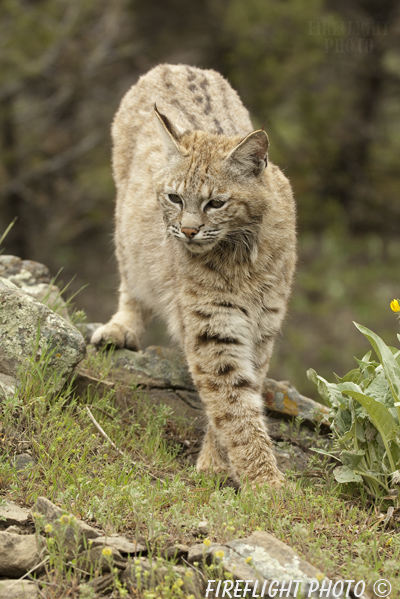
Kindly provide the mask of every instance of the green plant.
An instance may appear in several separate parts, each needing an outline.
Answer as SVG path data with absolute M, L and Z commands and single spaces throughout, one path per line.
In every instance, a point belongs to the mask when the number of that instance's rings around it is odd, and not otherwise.
M 400 480 L 400 350 L 387 346 L 379 336 L 364 326 L 354 323 L 357 328 L 370 342 L 379 361 L 373 360 L 371 350 L 360 360 L 356 360 L 359 366 L 341 378 L 336 375 L 337 383 L 330 383 L 320 376 L 311 368 L 307 374 L 309 379 L 316 384 L 320 394 L 330 407 L 329 419 L 336 443 L 336 450 L 330 453 L 320 449 L 314 449 L 320 453 L 326 453 L 342 463 L 333 472 L 336 480 L 341 483 L 355 482 L 364 484 L 369 493 L 376 498 L 392 498 L 398 504 L 398 487 Z

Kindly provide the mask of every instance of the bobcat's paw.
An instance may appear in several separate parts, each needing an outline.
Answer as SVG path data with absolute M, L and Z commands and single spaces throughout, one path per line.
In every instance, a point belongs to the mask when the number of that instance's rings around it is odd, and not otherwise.
M 139 348 L 139 342 L 134 331 L 118 323 L 110 322 L 98 328 L 93 334 L 91 338 L 91 343 L 97 347 L 106 346 L 114 346 L 117 348 L 126 348 L 137 352 Z
M 277 490 L 282 488 L 282 487 L 287 485 L 285 478 L 281 472 L 277 470 L 272 477 L 270 476 L 263 476 L 247 481 L 250 487 L 255 490 L 264 486 L 267 486 L 273 489 Z

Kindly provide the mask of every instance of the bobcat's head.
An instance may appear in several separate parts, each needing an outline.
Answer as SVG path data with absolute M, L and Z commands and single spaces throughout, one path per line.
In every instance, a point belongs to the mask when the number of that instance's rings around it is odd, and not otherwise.
M 255 131 L 243 138 L 212 134 L 204 131 L 185 131 L 174 125 L 155 106 L 155 114 L 166 157 L 166 165 L 156 176 L 157 194 L 163 213 L 168 234 L 174 237 L 191 252 L 197 254 L 208 252 L 218 243 L 249 244 L 250 236 L 257 233 L 263 214 L 267 208 L 265 182 L 263 174 L 267 164 L 268 136 L 263 130 Z

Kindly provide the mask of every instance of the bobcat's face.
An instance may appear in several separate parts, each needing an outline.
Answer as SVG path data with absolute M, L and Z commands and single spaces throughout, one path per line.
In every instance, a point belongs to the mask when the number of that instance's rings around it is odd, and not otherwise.
M 168 165 L 157 174 L 157 190 L 158 200 L 162 210 L 168 234 L 174 237 L 190 251 L 197 254 L 207 252 L 223 240 L 237 244 L 258 226 L 265 208 L 265 187 L 261 183 L 261 174 L 266 166 L 263 158 L 261 166 L 253 157 L 249 158 L 235 155 L 235 150 L 241 143 L 240 139 L 208 134 L 198 131 L 184 134 L 179 140 L 179 151 L 169 156 Z
M 215 191 L 205 193 L 205 190 L 194 193 L 189 190 L 184 190 L 182 185 L 168 186 L 159 196 L 160 204 L 163 210 L 164 218 L 168 234 L 176 238 L 188 248 L 192 253 L 200 253 L 208 251 L 226 236 L 229 230 L 230 215 L 232 211 L 232 197 L 228 194 Z

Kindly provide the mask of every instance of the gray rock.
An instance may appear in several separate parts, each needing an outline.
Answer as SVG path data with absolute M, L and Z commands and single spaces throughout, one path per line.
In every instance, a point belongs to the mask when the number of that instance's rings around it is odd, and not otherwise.
M 48 362 L 45 374 L 54 391 L 58 391 L 71 371 L 85 355 L 86 347 L 83 337 L 75 327 L 8 281 L 3 278 L 0 282 L 0 337 L 1 341 L 0 352 L 0 371 L 10 376 L 16 377 L 20 368 L 30 368 L 33 353 L 36 361 L 43 357 Z
M 12 525 L 18 525 L 23 526 L 27 524 L 31 518 L 30 509 L 22 508 L 15 503 L 11 501 L 6 500 L 0 503 L 0 529 L 4 529 Z
M 18 257 L 10 255 L 0 255 L 0 277 L 7 278 L 19 287 L 28 286 L 32 286 L 41 283 L 51 283 L 52 279 L 49 269 L 44 264 L 29 260 L 23 260 Z
M 14 534 L 25 534 L 24 531 L 24 529 L 16 525 L 12 525 L 5 528 L 5 532 L 11 533 Z M 0 523 L 1 525 L 1 521 Z
M 192 391 L 196 391 L 196 389 L 190 375 L 183 355 L 171 348 L 165 348 L 157 346 L 151 346 L 143 351 L 135 352 L 124 349 L 115 351 L 112 357 L 115 366 L 124 380 L 124 372 L 134 376 L 137 383 L 147 386 L 159 388 L 180 389 Z
M 19 580 L 7 579 L 9 580 L 0 580 L 0 599 L 37 599 L 39 596 L 37 583 L 31 581 Z
M 38 301 L 44 304 L 67 320 L 69 320 L 69 313 L 65 301 L 62 299 L 60 289 L 52 283 L 52 278 L 48 269 L 45 265 L 31 260 L 23 260 L 15 256 L 7 255 L 0 255 L 0 276 L 9 280 L 21 289 L 33 297 Z
M 34 459 L 30 454 L 26 453 L 22 453 L 15 456 L 14 461 L 13 459 L 13 464 L 17 471 L 18 472 L 23 472 L 23 471 L 28 469 L 35 465 L 36 463 Z
M 54 504 L 46 498 L 42 497 L 38 497 L 34 507 L 33 515 L 36 519 L 39 514 L 43 527 L 47 524 L 52 524 L 56 530 L 63 526 L 64 528 L 65 541 L 71 550 L 77 547 L 85 548 L 89 546 L 89 541 L 97 538 L 101 533 L 81 520 L 66 512 Z M 62 524 L 59 519 L 65 515 L 66 524 Z M 67 521 L 69 517 L 70 522 Z
M 197 562 L 201 564 L 203 560 L 207 555 L 207 550 L 206 546 L 202 543 L 198 543 L 191 546 L 190 546 L 187 558 L 187 561 L 191 564 L 195 564 L 193 563 Z
M 166 552 L 166 558 L 170 560 L 182 560 L 182 558 L 186 560 L 187 560 L 188 555 L 189 551 L 189 547 L 186 545 L 178 543 L 175 543 L 175 544 L 167 548 L 165 554 Z
M 93 590 L 96 594 L 103 594 L 105 591 L 114 589 L 115 579 L 114 573 L 109 573 L 104 575 L 93 577 L 89 582 L 80 584 L 79 587 L 80 597 L 91 596 L 93 595 Z
M 0 372 L 0 399 L 9 399 L 14 397 L 17 387 L 17 382 L 16 378 L 7 375 Z
M 147 547 L 140 543 L 129 541 L 126 537 L 117 535 L 119 536 L 99 536 L 93 540 L 92 545 L 93 547 L 97 546 L 104 547 L 110 547 L 119 551 L 121 554 L 136 555 L 139 553 L 147 552 Z
M 181 405 L 187 404 L 193 411 L 202 411 L 202 404 L 186 364 L 183 354 L 171 348 L 152 346 L 143 351 L 135 352 L 125 349 L 115 351 L 112 356 L 113 368 L 113 378 L 127 384 L 136 383 L 150 388 L 151 392 L 155 389 L 164 389 L 173 390 L 181 401 Z M 271 379 L 265 379 L 262 392 L 266 411 L 280 416 L 291 417 L 299 417 L 310 423 L 324 422 L 328 411 L 326 407 L 302 395 L 289 383 L 285 381 L 278 382 Z
M 319 570 L 301 558 L 292 548 L 268 533 L 258 530 L 248 537 L 231 541 L 223 545 L 211 545 L 206 552 L 207 561 L 213 559 L 221 564 L 225 571 L 231 575 L 233 581 L 224 581 L 221 585 L 219 592 L 221 597 L 223 590 L 231 592 L 232 597 L 238 580 L 243 584 L 247 584 L 247 591 L 259 596 L 274 597 L 273 592 L 279 591 L 281 583 L 285 584 L 285 596 L 293 597 L 297 596 L 318 597 L 321 581 L 325 579 L 326 583 L 330 583 Z M 209 594 L 217 586 L 218 580 L 213 583 L 208 583 Z M 328 597 L 343 596 L 339 595 L 328 594 Z
M 39 552 L 36 535 L 19 535 L 1 531 L 0 534 L 0 576 L 5 577 L 18 578 L 39 564 L 40 560 Z

